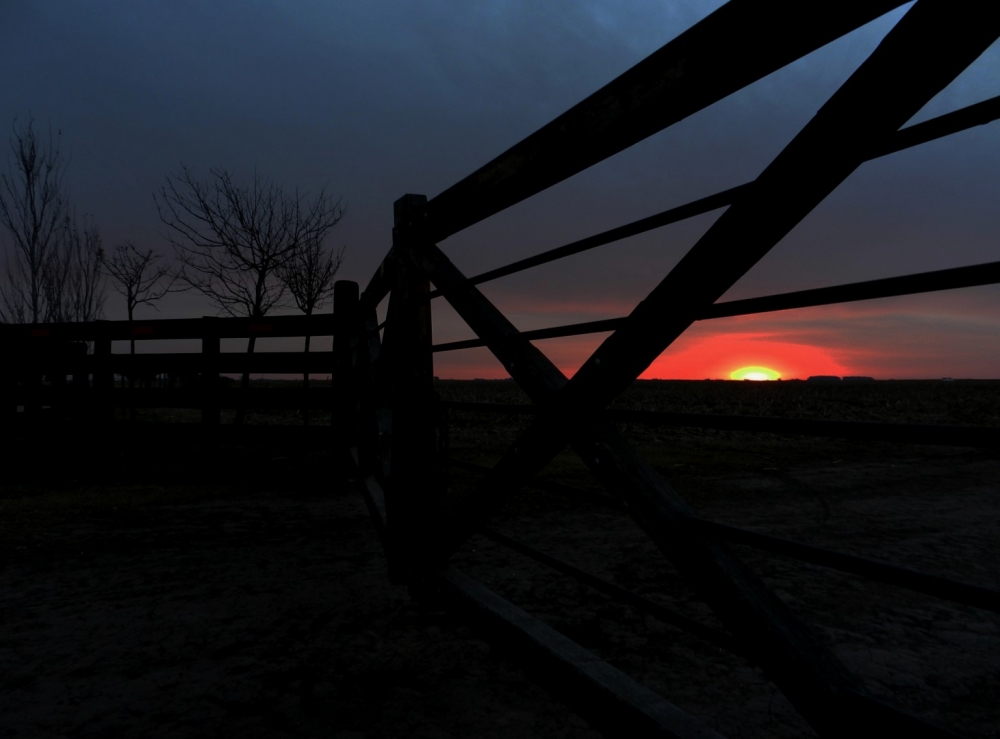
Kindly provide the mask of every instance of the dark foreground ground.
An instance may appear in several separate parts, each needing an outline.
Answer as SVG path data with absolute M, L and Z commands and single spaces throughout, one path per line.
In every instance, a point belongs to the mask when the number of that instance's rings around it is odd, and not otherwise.
M 387 583 L 384 559 L 358 492 L 335 469 L 324 430 L 258 428 L 256 434 L 211 441 L 178 426 L 158 432 L 143 427 L 99 439 L 69 430 L 6 452 L 0 505 L 0 737 L 522 737 L 594 737 L 597 733 L 470 627 L 447 614 L 418 612 L 403 589 Z M 1000 586 L 1000 454 L 984 451 L 758 437 L 733 433 L 626 429 L 645 455 L 707 517 L 994 587 Z M 737 548 L 781 598 L 812 623 L 877 697 L 969 737 L 1000 737 L 1000 623 L 995 615 L 769 555 Z M 756 668 L 478 537 L 455 558 L 462 569 L 730 737 L 793 737 L 814 735 Z M 666 383 L 647 386 L 622 400 L 624 406 L 693 411 L 1000 425 L 998 384 L 892 385 L 864 388 L 749 387 L 730 383 Z M 494 522 L 497 529 L 711 624 L 713 617 L 629 518 L 561 495 L 526 490 L 514 496 Z M 491 419 L 453 412 L 449 445 L 453 456 L 488 464 L 525 422 L 520 418 Z M 518 402 L 509 383 L 449 383 L 440 387 L 443 397 Z M 545 475 L 582 487 L 593 486 L 581 466 L 566 454 Z M 474 480 L 455 470 L 451 486 L 459 493 Z

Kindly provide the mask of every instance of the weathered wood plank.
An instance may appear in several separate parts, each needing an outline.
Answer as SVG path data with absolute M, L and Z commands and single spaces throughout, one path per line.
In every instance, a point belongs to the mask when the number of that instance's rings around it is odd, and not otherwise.
M 523 338 L 515 326 L 458 270 L 447 256 L 435 244 L 424 244 L 414 255 L 420 266 L 472 330 L 485 341 L 490 350 L 531 397 L 542 397 L 565 386 L 567 379 L 540 351 Z
M 197 339 L 201 338 L 202 318 L 186 318 L 182 319 L 159 319 L 127 321 L 105 321 L 41 324 L 0 324 L 0 341 L 39 339 L 57 341 L 92 341 L 99 332 L 113 341 L 137 340 L 184 339 Z M 329 314 L 269 316 L 262 319 L 227 317 L 218 319 L 218 331 L 220 338 L 272 337 L 321 336 L 333 334 L 333 316 Z
M 652 691 L 545 624 L 454 568 L 448 568 L 440 574 L 442 595 L 446 602 L 465 610 L 529 662 L 534 677 L 543 679 L 554 692 L 607 736 L 622 737 L 671 737 L 690 739 L 721 739 L 721 735 Z
M 211 426 L 218 426 L 220 422 L 220 408 L 218 395 L 219 385 L 221 343 L 218 328 L 219 319 L 212 317 L 200 318 L 202 351 L 200 358 L 202 404 L 202 423 Z M 134 367 L 139 368 L 138 355 L 132 361 Z
M 358 283 L 339 279 L 334 285 L 334 334 L 332 350 L 333 367 L 332 380 L 334 398 L 332 423 L 337 429 L 337 444 L 340 450 L 356 445 L 359 407 L 357 372 L 358 357 L 360 337 L 359 296 Z
M 440 484 L 435 441 L 436 435 L 433 375 L 431 304 L 427 297 L 430 288 L 428 279 L 414 262 L 411 252 L 419 246 L 410 239 L 415 219 L 422 213 L 427 199 L 421 195 L 407 195 L 396 201 L 393 246 L 396 261 L 389 303 L 381 358 L 384 368 L 382 375 L 391 419 L 391 471 L 382 482 L 385 494 L 387 536 L 390 577 L 394 582 L 410 582 L 420 577 L 429 542 L 436 538 L 436 527 L 430 503 Z
M 856 440 L 985 448 L 1000 448 L 1000 427 L 966 426 L 939 424 L 918 424 L 785 418 L 735 415 L 699 414 L 618 409 L 595 411 L 603 420 L 656 426 L 702 428 L 851 439 Z M 501 404 L 446 401 L 442 404 L 451 409 L 498 414 L 541 415 L 542 409 L 538 406 L 527 404 Z
M 929 574 L 893 564 L 856 556 L 761 533 L 722 523 L 693 517 L 688 520 L 692 525 L 699 526 L 717 538 L 741 544 L 841 571 L 859 575 L 872 580 L 901 587 L 912 591 L 995 612 L 1000 614 L 1000 591 Z
M 614 399 L 702 314 L 881 145 L 972 62 L 1000 35 L 1000 15 L 993 6 L 964 2 L 958 10 L 954 4 L 935 0 L 919 0 L 866 60 L 736 202 L 725 211 L 698 242 L 576 373 L 556 402 L 565 407 L 579 406 L 602 407 Z
M 375 308 L 385 297 L 389 292 L 394 281 L 395 257 L 394 249 L 390 249 L 366 286 L 362 294 L 365 302 Z
M 898 296 L 995 284 L 1000 282 L 1000 262 L 986 263 L 839 285 L 717 303 L 706 309 L 698 316 L 699 320 L 738 316 Z
M 358 447 L 351 447 L 349 450 L 351 458 L 355 466 L 355 478 L 358 483 L 380 542 L 385 550 L 386 547 L 386 516 L 384 492 L 373 474 L 365 474 L 361 468 L 360 455 Z
M 435 243 L 579 172 L 706 107 L 900 5 L 900 0 L 816 0 L 806 4 L 793 0 L 732 0 L 557 118 L 429 202 L 423 228 L 425 240 Z
M 663 621 L 738 655 L 742 655 L 744 651 L 741 645 L 730 635 L 701 623 L 667 607 L 663 606 L 613 583 L 589 573 L 505 535 L 488 528 L 482 528 L 479 533 L 498 543 L 533 559 L 555 570 L 563 573 L 609 596 L 618 601 L 632 606 L 641 612 L 650 614 Z
M 442 540 L 442 556 L 447 556 L 484 523 L 485 515 L 515 488 L 539 471 L 570 439 L 576 452 L 610 490 L 625 500 L 637 521 L 701 594 L 730 631 L 738 637 L 811 725 L 824 735 L 837 736 L 861 730 L 839 699 L 849 689 L 863 695 L 865 691 L 818 638 L 729 550 L 684 521 L 695 513 L 631 448 L 608 423 L 566 406 L 556 409 L 546 405 L 566 383 L 565 377 L 548 359 L 517 333 L 515 328 L 461 273 L 436 246 L 426 245 L 417 254 L 424 269 L 459 315 L 472 327 L 536 403 L 552 411 L 531 424 L 474 491 L 472 507 L 451 538 Z
M 696 320 L 705 320 L 811 307 L 987 285 L 1000 283 L 1000 262 L 986 263 L 826 287 L 810 289 L 759 297 L 714 303 L 697 316 Z M 531 341 L 614 331 L 624 326 L 628 318 L 620 317 L 524 331 L 520 335 Z M 433 347 L 434 352 L 452 351 L 485 346 L 484 340 L 478 338 L 438 344 Z
M 626 502 L 634 519 L 704 598 L 713 611 L 742 644 L 750 659 L 760 665 L 820 736 L 852 737 L 878 726 L 878 734 L 898 730 L 900 713 L 871 699 L 864 714 L 854 711 L 847 695 L 868 696 L 860 683 L 800 619 L 721 543 L 705 535 L 700 527 L 689 523 L 694 514 L 688 505 L 628 443 L 605 424 L 593 424 L 586 435 L 581 434 L 572 446 L 595 475 Z M 947 732 L 908 716 L 906 725 L 919 725 L 923 736 L 951 736 Z
M 470 277 L 470 283 L 477 285 L 529 269 L 674 223 L 730 205 L 743 192 L 753 186 L 752 181 L 622 225 Z M 907 149 L 974 127 L 987 124 L 1000 118 L 1000 95 L 903 129 L 894 134 L 870 156 L 869 160 Z M 429 297 L 437 297 L 440 293 L 434 290 Z

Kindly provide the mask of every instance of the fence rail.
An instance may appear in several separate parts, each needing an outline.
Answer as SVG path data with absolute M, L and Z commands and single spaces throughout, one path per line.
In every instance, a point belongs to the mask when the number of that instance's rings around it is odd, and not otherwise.
M 305 316 L 278 316 L 259 319 L 207 317 L 203 318 L 22 325 L 0 325 L 0 342 L 18 361 L 6 363 L 0 372 L 0 414 L 8 418 L 34 419 L 40 414 L 106 420 L 114 417 L 116 408 L 200 408 L 204 424 L 218 424 L 221 408 L 241 408 L 248 404 L 259 409 L 332 409 L 332 390 L 314 387 L 306 389 L 250 388 L 244 393 L 224 386 L 220 376 L 246 373 L 302 376 L 306 374 L 333 376 L 335 366 L 333 351 L 287 352 L 221 352 L 222 339 L 332 336 L 336 328 L 333 314 Z M 113 342 L 144 342 L 148 345 L 165 340 L 198 340 L 197 352 L 112 352 Z

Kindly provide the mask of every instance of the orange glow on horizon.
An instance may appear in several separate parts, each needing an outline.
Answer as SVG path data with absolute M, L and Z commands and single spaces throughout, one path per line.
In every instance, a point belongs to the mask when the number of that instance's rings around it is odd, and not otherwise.
M 859 373 L 837 360 L 831 351 L 823 347 L 784 340 L 780 335 L 765 333 L 734 332 L 697 336 L 685 335 L 653 362 L 639 379 L 679 379 L 683 380 L 732 379 L 733 368 L 765 368 L 777 373 L 775 379 L 805 379 L 812 375 L 850 375 Z M 443 378 L 466 379 L 501 379 L 509 376 L 499 362 L 485 349 L 476 349 L 451 356 L 437 355 L 435 374 Z M 587 339 L 566 338 L 537 343 L 539 348 L 570 378 L 601 341 L 597 338 Z
M 812 375 L 848 375 L 853 373 L 823 347 L 780 340 L 780 336 L 761 333 L 721 333 L 702 337 L 683 337 L 653 362 L 651 366 L 641 375 L 641 379 L 733 379 L 733 367 L 771 370 L 776 375 L 767 379 L 804 379 Z

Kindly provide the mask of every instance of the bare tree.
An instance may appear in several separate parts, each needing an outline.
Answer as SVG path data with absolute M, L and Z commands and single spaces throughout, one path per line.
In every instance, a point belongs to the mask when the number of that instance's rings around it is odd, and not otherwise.
M 341 218 L 340 205 L 322 190 L 309 202 L 296 191 L 291 194 L 256 173 L 248 185 L 237 184 L 226 169 L 213 169 L 207 182 L 199 181 L 188 168 L 182 166 L 180 172 L 166 178 L 166 184 L 154 195 L 161 221 L 168 227 L 168 236 L 182 265 L 181 277 L 189 286 L 205 295 L 226 314 L 258 319 L 282 304 L 287 289 L 279 273 L 300 247 L 313 240 L 320 240 Z M 244 395 L 249 383 L 249 373 L 243 373 L 242 384 Z M 250 336 L 248 354 L 254 352 L 256 337 Z M 243 423 L 243 407 L 237 411 L 236 423 Z
M 332 294 L 334 278 L 342 263 L 345 246 L 338 251 L 328 250 L 323 243 L 323 238 L 306 240 L 279 272 L 279 273 L 297 307 L 308 316 L 312 315 L 316 308 L 321 307 Z M 303 395 L 308 401 L 309 375 L 308 371 L 303 371 Z M 307 333 L 305 337 L 304 352 L 307 364 L 310 348 L 311 336 Z M 303 407 L 303 423 L 309 426 L 309 409 L 306 403 Z M 343 217 L 344 209 L 337 204 L 337 222 Z
M 147 304 L 156 309 L 155 303 L 172 290 L 176 277 L 166 264 L 160 264 L 162 257 L 150 249 L 142 253 L 130 240 L 116 246 L 114 252 L 104 265 L 104 271 L 111 278 L 115 290 L 121 294 L 126 300 L 128 323 L 133 321 L 135 308 L 141 304 Z M 130 417 L 134 421 L 136 417 L 135 408 L 131 401 L 131 394 L 135 384 L 135 372 L 133 366 L 127 376 L 130 399 L 129 407 Z M 130 339 L 130 357 L 135 355 L 135 341 L 134 336 Z
M 130 240 L 116 246 L 112 255 L 105 261 L 104 268 L 106 274 L 111 278 L 114 289 L 126 299 L 128 321 L 133 322 L 135 308 L 142 303 L 156 308 L 155 303 L 172 290 L 176 277 L 166 264 L 161 263 L 163 257 L 150 249 L 142 253 Z M 134 355 L 134 338 L 130 350 Z
M 59 133 L 54 139 L 50 129 L 47 142 L 39 140 L 31 117 L 20 128 L 15 120 L 10 145 L 11 153 L 7 172 L 0 176 L 0 221 L 13 238 L 13 254 L 8 253 L 5 264 L 7 281 L 0 289 L 0 315 L 5 321 L 19 323 L 36 323 L 58 320 L 64 307 L 60 290 L 64 282 L 62 274 L 66 265 L 59 252 L 67 229 L 68 207 L 62 187 L 67 164 L 60 151 Z
M 101 317 L 105 300 L 105 289 L 101 267 L 104 256 L 99 230 L 86 215 L 80 223 L 69 206 L 63 187 L 63 181 L 67 163 L 61 153 L 58 135 L 54 138 L 50 130 L 47 142 L 40 141 L 32 118 L 19 128 L 16 121 L 10 142 L 11 154 L 7 173 L 0 175 L 0 221 L 12 237 L 14 249 L 6 257 L 6 284 L 0 287 L 0 319 L 20 323 L 91 321 Z
M 63 246 L 60 254 L 62 286 L 49 299 L 55 303 L 61 302 L 63 306 L 59 320 L 89 322 L 101 318 L 106 300 L 106 287 L 104 269 L 105 255 L 99 230 L 86 216 L 83 225 L 78 225 L 75 218 L 66 217 Z

